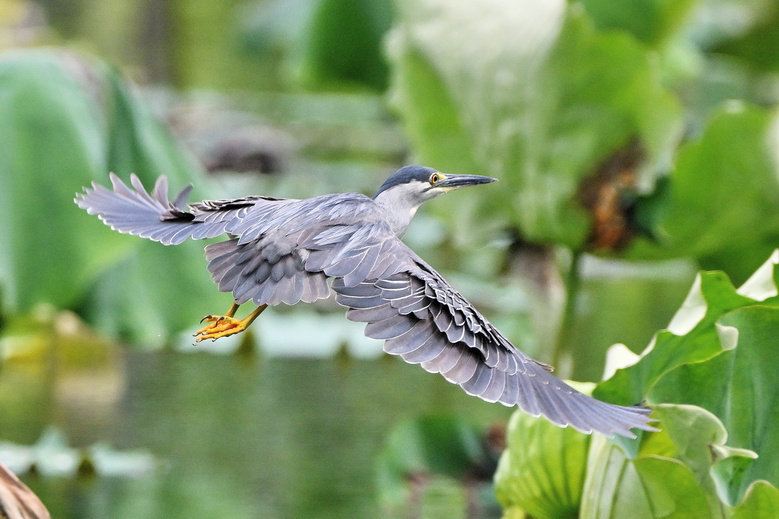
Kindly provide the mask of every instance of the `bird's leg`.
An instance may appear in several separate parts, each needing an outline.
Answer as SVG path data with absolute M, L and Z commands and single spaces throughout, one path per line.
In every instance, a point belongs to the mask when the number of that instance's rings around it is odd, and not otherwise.
M 204 317 L 201 321 L 211 323 L 197 331 L 194 335 L 197 343 L 205 339 L 210 339 L 215 340 L 219 338 L 235 334 L 243 331 L 267 308 L 267 304 L 260 305 L 244 319 L 238 319 L 234 317 L 239 305 L 234 302 L 226 314 L 220 316 L 208 315 Z

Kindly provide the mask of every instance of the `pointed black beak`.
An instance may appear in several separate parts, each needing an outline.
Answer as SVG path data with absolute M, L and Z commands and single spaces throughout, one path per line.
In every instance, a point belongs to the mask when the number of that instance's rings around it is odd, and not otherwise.
M 464 175 L 444 174 L 444 178 L 443 178 L 435 184 L 435 188 L 453 189 L 461 187 L 491 183 L 497 181 L 497 179 L 489 177 L 476 175 Z

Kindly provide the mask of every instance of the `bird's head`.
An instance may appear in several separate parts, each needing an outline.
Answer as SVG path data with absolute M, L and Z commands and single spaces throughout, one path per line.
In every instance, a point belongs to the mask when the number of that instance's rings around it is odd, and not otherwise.
M 476 175 L 463 175 L 445 174 L 429 167 L 411 165 L 399 169 L 386 180 L 373 197 L 376 201 L 385 197 L 395 200 L 404 200 L 410 203 L 402 205 L 411 205 L 417 207 L 427 200 L 461 187 L 490 183 L 498 180 L 494 178 Z
M 442 173 L 432 168 L 413 165 L 400 168 L 388 178 L 373 197 L 376 203 L 384 208 L 386 217 L 396 235 L 400 237 L 404 234 L 417 210 L 422 203 L 437 196 L 461 187 L 490 183 L 497 179 L 474 175 L 450 175 Z

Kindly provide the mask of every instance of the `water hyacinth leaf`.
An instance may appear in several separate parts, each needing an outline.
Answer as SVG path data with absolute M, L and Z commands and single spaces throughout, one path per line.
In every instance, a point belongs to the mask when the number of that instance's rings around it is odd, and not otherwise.
M 518 3 L 504 0 L 475 3 L 434 0 L 406 0 L 399 3 L 399 22 L 391 35 L 390 58 L 405 75 L 392 83 L 398 107 L 424 163 L 453 151 L 445 139 L 438 139 L 419 122 L 432 119 L 432 115 L 405 116 L 424 107 L 414 101 L 417 94 L 404 92 L 417 88 L 413 68 L 403 64 L 408 60 L 421 60 L 426 80 L 420 88 L 430 88 L 429 73 L 434 72 L 440 79 L 440 98 L 450 99 L 460 126 L 467 134 L 468 141 L 476 172 L 500 178 L 504 188 L 490 196 L 478 216 L 485 223 L 495 211 L 513 215 L 514 223 L 528 240 L 542 242 L 554 241 L 578 249 L 587 237 L 590 227 L 589 216 L 575 200 L 581 183 L 604 159 L 637 137 L 650 165 L 667 156 L 678 125 L 678 108 L 673 98 L 658 85 L 657 77 L 643 47 L 626 34 L 598 34 L 584 11 L 563 1 L 531 1 Z M 433 144 L 442 148 L 430 151 Z
M 507 513 L 523 512 L 538 519 L 576 516 L 579 508 L 584 481 L 590 437 L 569 428 L 559 428 L 546 421 L 518 411 L 512 415 L 507 432 L 507 448 L 502 455 L 495 475 L 496 493 L 499 501 Z
M 738 331 L 738 346 L 705 362 L 683 366 L 667 374 L 650 393 L 650 399 L 672 402 L 684 402 L 704 407 L 720 418 L 727 428 L 729 436 L 728 446 L 755 451 L 759 457 L 750 464 L 744 474 L 735 473 L 741 479 L 739 484 L 728 484 L 729 494 L 724 502 L 736 503 L 741 500 L 749 484 L 762 478 L 779 487 L 779 465 L 775 461 L 779 456 L 779 435 L 775 434 L 779 427 L 779 415 L 775 382 L 779 377 L 779 365 L 776 361 L 776 339 L 779 335 L 779 308 L 756 305 L 735 310 L 722 317 L 720 324 Z
M 580 518 L 610 517 L 614 519 L 636 517 L 648 518 L 663 517 L 717 517 L 719 505 L 713 483 L 708 476 L 711 460 L 707 450 L 710 444 L 722 444 L 726 438 L 725 429 L 715 417 L 703 409 L 692 406 L 659 405 L 655 409 L 663 428 L 661 432 L 647 434 L 637 458 L 633 460 L 627 458 L 619 448 L 600 437 L 593 437 L 583 495 Z
M 773 519 L 776 515 L 776 511 L 779 510 L 779 489 L 767 482 L 763 481 L 757 481 L 750 486 L 742 503 L 732 509 L 731 519 Z
M 596 397 L 607 401 L 627 404 L 645 399 L 648 392 L 667 372 L 683 364 L 702 361 L 722 351 L 723 345 L 715 324 L 724 312 L 755 302 L 751 299 L 737 294 L 729 279 L 722 272 L 701 272 L 696 279 L 687 298 L 669 326 L 669 330 L 659 332 L 653 340 L 651 348 L 637 364 L 624 369 L 618 370 L 612 378 L 598 386 L 594 392 Z

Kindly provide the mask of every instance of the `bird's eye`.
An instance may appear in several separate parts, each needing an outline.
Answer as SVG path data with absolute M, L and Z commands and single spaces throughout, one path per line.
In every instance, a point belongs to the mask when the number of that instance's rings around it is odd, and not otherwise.
M 441 180 L 441 175 L 438 173 L 433 173 L 430 177 L 429 181 L 431 185 L 432 184 L 435 184 Z

